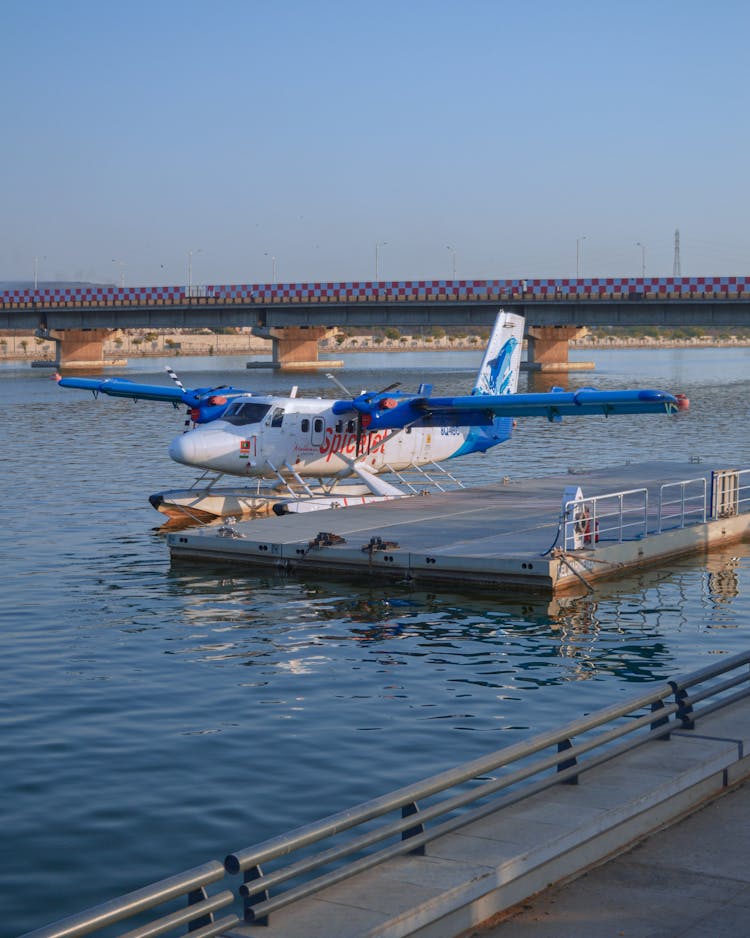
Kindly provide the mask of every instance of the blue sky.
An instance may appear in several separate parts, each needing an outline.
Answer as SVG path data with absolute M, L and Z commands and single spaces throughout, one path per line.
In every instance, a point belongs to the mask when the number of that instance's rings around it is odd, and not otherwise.
M 0 279 L 31 279 L 36 261 L 39 279 L 85 279 L 133 284 L 185 283 L 190 250 L 194 284 L 269 281 L 275 264 L 278 280 L 372 279 L 377 243 L 380 279 L 449 277 L 454 267 L 459 278 L 575 276 L 577 258 L 582 276 L 638 276 L 645 257 L 647 276 L 672 274 L 675 228 L 680 229 L 682 275 L 750 273 L 750 134 L 748 45 L 750 4 L 736 0 L 523 1 L 361 0 L 1 0 Z

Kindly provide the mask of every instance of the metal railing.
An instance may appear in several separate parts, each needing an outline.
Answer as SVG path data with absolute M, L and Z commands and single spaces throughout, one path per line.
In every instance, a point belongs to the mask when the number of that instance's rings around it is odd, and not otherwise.
M 668 528 L 681 528 L 690 523 L 705 523 L 708 515 L 707 493 L 708 489 L 707 479 L 704 477 L 664 484 L 659 489 L 657 534 Z
M 659 489 L 655 518 L 649 520 L 649 494 L 646 487 L 565 501 L 557 538 L 562 528 L 565 550 L 578 549 L 595 545 L 599 541 L 622 542 L 681 528 L 691 525 L 750 512 L 750 469 L 713 471 L 709 480 L 704 476 L 662 484 Z
M 23 938 L 75 938 L 96 932 L 118 923 L 135 918 L 140 924 L 126 932 L 127 938 L 150 938 L 180 929 L 180 934 L 185 934 L 184 925 L 192 938 L 208 938 L 219 935 L 239 923 L 240 919 L 233 913 L 216 921 L 213 913 L 235 902 L 235 895 L 228 889 L 209 897 L 205 887 L 224 878 L 225 870 L 221 863 L 214 860 L 64 919 L 26 934 Z M 162 912 L 155 918 L 143 922 L 143 914 L 176 899 L 185 899 L 185 905 L 177 910 Z
M 236 900 L 236 895 L 228 889 L 209 897 L 206 887 L 229 874 L 244 874 L 240 889 L 246 922 L 267 923 L 270 913 L 399 855 L 424 854 L 431 841 L 557 784 L 575 784 L 589 770 L 656 739 L 668 739 L 676 730 L 692 730 L 702 717 L 750 695 L 750 651 L 722 659 L 696 672 L 650 686 L 636 697 L 479 758 L 246 849 L 228 855 L 223 864 L 212 861 L 22 936 L 26 938 L 77 938 L 132 919 L 120 938 L 150 938 L 175 932 L 195 938 L 211 938 L 235 927 L 241 920 L 234 913 L 215 921 L 213 913 Z M 145 914 L 175 899 L 187 902 L 181 907 L 160 912 L 157 918 L 144 920 Z M 276 868 L 266 874 L 260 865 L 277 861 Z M 670 757 L 666 749 L 662 758 L 667 765 Z
M 229 855 L 224 862 L 228 873 L 245 875 L 239 892 L 244 898 L 244 921 L 263 924 L 272 912 L 399 855 L 424 853 L 429 842 L 558 783 L 575 783 L 583 772 L 652 740 L 667 738 L 676 728 L 692 729 L 698 717 L 750 694 L 750 651 L 713 665 L 680 680 L 658 684 L 629 702 L 612 706 L 557 730 L 521 742 L 260 844 Z M 261 865 L 283 858 L 284 863 L 266 874 Z M 315 853 L 307 849 L 323 843 L 331 845 Z M 298 883 L 271 894 L 294 879 Z M 339 836 L 346 831 L 354 832 L 345 841 Z M 418 804 L 432 798 L 437 799 L 424 806 Z M 290 861 L 289 855 L 297 854 L 300 858 Z M 384 820 L 395 812 L 396 819 Z
M 565 504 L 563 514 L 564 520 L 564 544 L 568 547 L 592 546 L 600 540 L 621 542 L 646 536 L 648 532 L 648 488 L 639 488 L 570 501 Z

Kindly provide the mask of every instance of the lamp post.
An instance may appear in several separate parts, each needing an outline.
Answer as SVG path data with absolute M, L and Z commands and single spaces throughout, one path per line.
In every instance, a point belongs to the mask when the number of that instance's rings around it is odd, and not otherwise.
M 271 258 L 272 266 L 272 283 L 276 284 L 277 280 L 277 275 L 276 260 L 277 260 L 275 256 L 269 254 L 269 252 L 264 252 L 264 256 Z
M 379 251 L 380 247 L 388 245 L 388 242 L 376 242 L 375 247 L 375 281 L 378 281 L 379 277 Z
M 640 247 L 641 251 L 641 277 L 645 279 L 646 266 L 645 253 L 645 245 L 640 242 L 636 242 L 634 245 Z
M 120 287 L 124 289 L 125 283 L 125 275 L 124 271 L 125 267 L 125 263 L 121 260 L 117 259 L 112 259 L 112 262 L 120 266 Z
M 446 250 L 451 251 L 452 259 L 452 279 L 455 280 L 456 278 L 456 253 L 454 249 L 450 245 L 446 245 Z
M 586 236 L 581 236 L 576 239 L 576 279 L 580 279 L 580 269 L 581 247 L 581 241 L 586 240 Z
M 194 254 L 202 253 L 201 252 L 202 249 L 190 249 L 187 251 L 188 261 L 187 269 L 188 275 L 188 291 L 187 289 L 188 296 L 192 296 L 192 259 Z

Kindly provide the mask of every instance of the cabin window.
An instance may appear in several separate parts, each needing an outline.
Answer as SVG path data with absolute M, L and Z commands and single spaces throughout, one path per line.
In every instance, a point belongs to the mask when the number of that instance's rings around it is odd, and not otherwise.
M 281 407 L 274 408 L 271 420 L 271 426 L 277 428 L 282 426 L 283 419 L 284 415 L 284 409 Z
M 336 423 L 334 428 L 336 433 L 341 433 L 343 430 L 343 420 L 339 419 Z
M 234 402 L 227 408 L 221 418 L 234 425 L 240 426 L 242 425 L 258 423 L 262 421 L 270 409 L 270 405 L 251 402 Z
M 301 423 L 301 432 L 305 433 L 309 432 L 310 426 L 310 420 L 307 418 L 302 418 Z
M 354 433 L 355 431 L 355 421 L 354 419 L 350 419 L 347 423 L 347 432 L 350 433 Z
M 322 433 L 324 429 L 324 422 L 323 418 L 315 418 L 313 426 L 315 433 Z

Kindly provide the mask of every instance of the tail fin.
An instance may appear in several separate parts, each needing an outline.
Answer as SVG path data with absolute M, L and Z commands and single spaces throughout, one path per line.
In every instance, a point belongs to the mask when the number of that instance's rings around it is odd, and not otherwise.
M 473 395 L 491 394 L 495 395 L 516 393 L 520 369 L 524 327 L 524 317 L 501 310 L 497 317 L 472 391 Z

